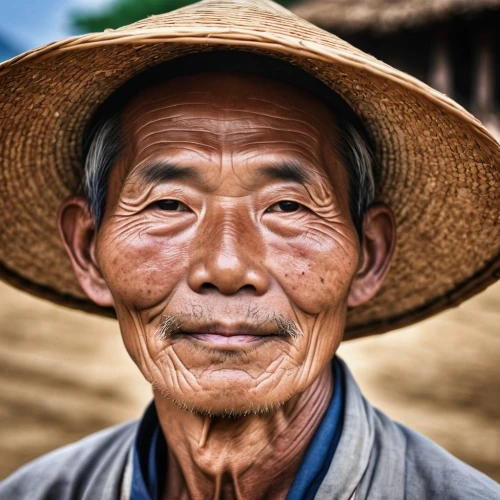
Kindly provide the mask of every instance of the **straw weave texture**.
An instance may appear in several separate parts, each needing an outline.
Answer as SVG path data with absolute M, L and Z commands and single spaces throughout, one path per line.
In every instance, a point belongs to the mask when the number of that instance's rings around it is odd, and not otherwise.
M 150 18 L 120 29 L 72 38 L 24 54 L 0 65 L 0 276 L 16 286 L 59 303 L 102 314 L 113 314 L 89 302 L 76 282 L 56 230 L 58 204 L 66 197 L 77 192 L 82 178 L 82 135 L 85 125 L 99 104 L 131 77 L 156 64 L 188 53 L 223 49 L 246 50 L 284 59 L 310 72 L 342 96 L 361 117 L 375 143 L 383 171 L 377 198 L 389 204 L 395 212 L 399 238 L 391 270 L 381 291 L 370 303 L 349 312 L 346 338 L 378 333 L 409 324 L 456 304 L 479 291 L 499 277 L 500 146 L 474 118 L 454 102 L 411 77 L 388 66 L 267 0 L 207 0 L 174 12 Z

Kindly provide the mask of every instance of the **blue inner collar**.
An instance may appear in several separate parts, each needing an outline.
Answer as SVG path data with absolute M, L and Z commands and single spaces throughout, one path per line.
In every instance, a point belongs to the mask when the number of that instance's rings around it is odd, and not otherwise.
M 333 459 L 342 432 L 344 400 L 344 382 L 342 370 L 336 357 L 332 363 L 335 383 L 333 396 L 326 412 L 307 449 L 302 463 L 287 496 L 287 500 L 305 500 L 313 499 L 323 480 Z M 140 422 L 134 443 L 132 481 L 130 496 L 130 500 L 160 500 L 163 489 L 163 480 L 166 469 L 168 452 L 167 447 L 159 422 L 154 402 L 152 402 L 146 410 Z

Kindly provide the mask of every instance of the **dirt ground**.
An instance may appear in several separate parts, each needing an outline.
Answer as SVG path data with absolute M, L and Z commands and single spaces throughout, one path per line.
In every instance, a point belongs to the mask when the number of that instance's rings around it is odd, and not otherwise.
M 37 299 L 0 284 L 0 477 L 4 477 L 24 463 L 48 451 L 112 424 L 139 417 L 150 397 L 150 389 L 126 354 L 115 322 L 68 310 Z M 340 355 L 346 360 L 368 399 L 393 418 L 425 434 L 465 461 L 500 481 L 500 283 L 461 306 L 415 326 L 382 336 L 350 342 L 341 347 Z

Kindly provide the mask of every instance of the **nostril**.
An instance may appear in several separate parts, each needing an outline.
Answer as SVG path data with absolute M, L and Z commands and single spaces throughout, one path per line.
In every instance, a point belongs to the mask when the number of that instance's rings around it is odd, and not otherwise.
M 215 291 L 219 289 L 215 286 L 215 285 L 211 283 L 206 282 L 201 285 L 200 290 L 202 292 L 206 291 L 204 292 Z
M 201 285 L 200 289 L 200 293 L 205 293 L 215 291 L 220 291 L 218 287 L 212 283 L 206 282 Z M 256 287 L 250 284 L 247 284 L 236 290 L 233 292 L 235 293 L 243 291 L 254 293 L 256 293 Z

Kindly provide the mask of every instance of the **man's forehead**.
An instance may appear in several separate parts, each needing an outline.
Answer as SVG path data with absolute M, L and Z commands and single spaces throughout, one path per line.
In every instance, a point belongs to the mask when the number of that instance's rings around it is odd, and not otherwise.
M 258 117 L 281 120 L 299 120 L 309 125 L 319 127 L 326 121 L 334 121 L 333 111 L 318 98 L 293 85 L 257 75 L 229 72 L 215 72 L 180 76 L 149 85 L 133 96 L 123 109 L 124 119 L 146 118 L 149 116 L 153 119 L 163 115 L 175 122 L 192 119 L 205 118 L 212 120 L 214 124 L 225 119 L 227 114 L 235 111 L 247 113 L 248 117 L 253 116 L 258 121 Z
M 131 100 L 122 114 L 122 125 L 127 141 L 139 156 L 154 154 L 158 149 L 185 153 L 186 148 L 194 154 L 209 155 L 231 147 L 237 147 L 240 154 L 247 156 L 260 155 L 271 149 L 277 153 L 289 154 L 292 149 L 299 156 L 313 153 L 313 149 L 319 154 L 323 144 L 334 139 L 336 128 L 332 111 L 317 98 L 291 85 L 254 75 L 231 73 L 215 73 L 178 77 L 146 88 Z

